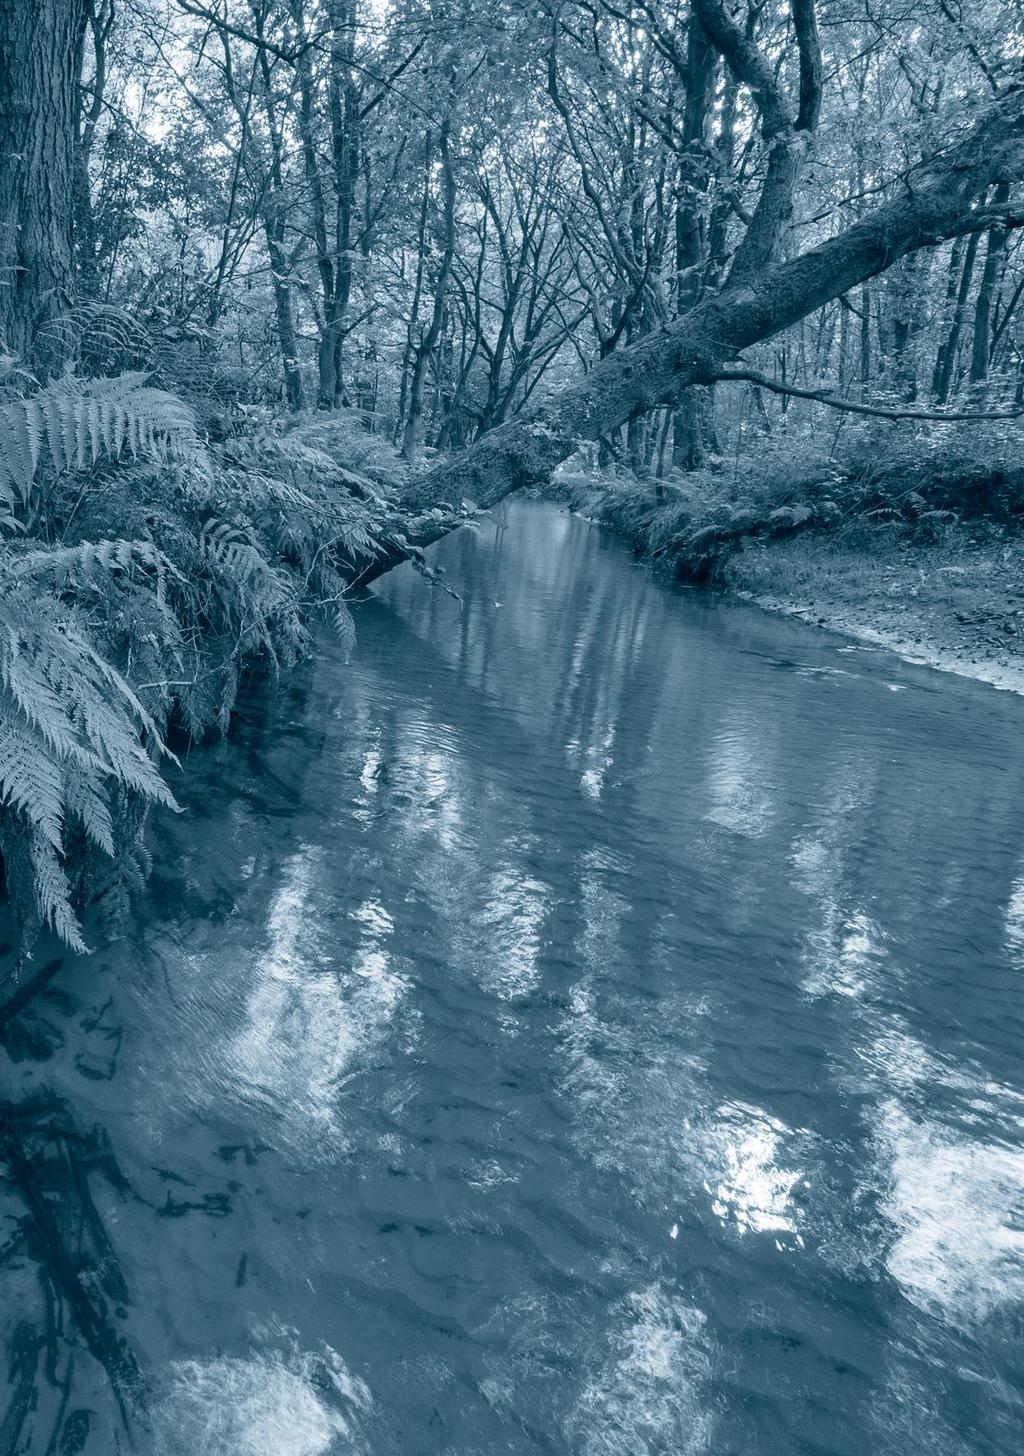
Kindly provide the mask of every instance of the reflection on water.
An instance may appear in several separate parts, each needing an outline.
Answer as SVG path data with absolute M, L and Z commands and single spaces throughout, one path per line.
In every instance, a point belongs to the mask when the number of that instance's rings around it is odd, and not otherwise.
M 551 897 L 551 888 L 533 877 L 524 877 L 513 862 L 499 867 L 487 882 L 486 901 L 475 920 L 489 948 L 483 968 L 485 986 L 503 999 L 511 999 L 530 990 L 540 978 L 539 956 L 541 932 Z
M 702 1388 L 710 1370 L 703 1313 L 674 1297 L 657 1283 L 630 1293 L 613 1309 L 605 1359 L 585 1384 L 567 1424 L 568 1448 L 596 1456 L 630 1456 L 633 1452 L 666 1451 L 692 1456 L 710 1449 L 713 1423 Z
M 834 995 L 857 998 L 867 991 L 881 959 L 886 953 L 882 933 L 864 910 L 851 880 L 850 857 L 858 852 L 859 842 L 856 831 L 859 818 L 870 811 L 869 776 L 861 766 L 854 773 L 848 768 L 840 769 L 823 812 L 811 833 L 797 839 L 790 856 L 795 881 L 815 904 L 815 914 L 805 931 L 805 991 L 812 997 Z
M 713 1173 L 704 1185 L 712 1198 L 712 1211 L 726 1227 L 731 1221 L 739 1232 L 773 1233 L 778 1249 L 783 1247 L 779 1234 L 794 1234 L 799 1245 L 803 1243 L 797 1224 L 797 1210 L 791 1194 L 803 1175 L 799 1167 L 785 1167 L 779 1163 L 794 1135 L 783 1123 L 758 1108 L 740 1104 L 726 1104 L 720 1108 L 704 1149 L 706 1162 Z
M 387 1025 L 407 987 L 404 977 L 393 969 L 386 946 L 394 923 L 377 900 L 363 900 L 347 913 L 358 928 L 358 943 L 346 955 L 328 942 L 319 916 L 323 853 L 306 845 L 284 865 L 281 883 L 270 903 L 266 919 L 266 950 L 251 968 L 244 1029 L 232 1038 L 226 1057 L 233 1075 L 285 1119 L 298 1139 L 317 1142 L 337 1128 L 339 1092 L 351 1063 Z
M 1007 947 L 1011 957 L 1024 969 L 1024 876 L 1014 881 L 1005 912 L 1005 935 Z
M 371 1405 L 366 1384 L 351 1375 L 337 1354 L 325 1346 L 319 1354 L 299 1351 L 297 1347 L 273 1355 L 176 1362 L 170 1371 L 170 1388 L 156 1408 L 154 1430 L 156 1456 L 194 1456 L 206 1452 L 230 1452 L 234 1456 L 325 1456 L 342 1451 L 355 1455 L 361 1448 L 357 1435 L 360 1415 Z
M 440 549 L 461 603 L 398 571 L 358 610 L 360 653 L 347 667 L 330 647 L 275 700 L 245 707 L 232 744 L 196 753 L 180 795 L 189 812 L 156 826 L 156 873 L 143 924 L 122 942 L 86 960 L 69 958 L 2 1034 L 3 1169 L 0 1185 L 0 1326 L 8 1355 L 0 1398 L 0 1456 L 350 1456 L 665 1456 L 701 1452 L 757 1456 L 1016 1456 L 1024 1447 L 1024 931 L 1022 703 L 652 579 L 613 541 L 548 507 L 523 505 Z
M 736 833 L 756 838 L 766 832 L 771 819 L 773 800 L 764 761 L 760 758 L 757 750 L 764 740 L 752 721 L 739 730 L 728 730 L 717 733 L 710 746 L 708 787 L 712 805 L 705 816 L 708 820 Z
M 881 1109 L 879 1133 L 891 1170 L 891 1185 L 882 1204 L 896 1234 L 886 1261 L 888 1270 L 916 1305 L 954 1323 L 978 1324 L 1001 1307 L 1020 1307 L 1024 1297 L 1024 1150 L 954 1134 L 934 1123 L 912 1121 L 896 1103 Z

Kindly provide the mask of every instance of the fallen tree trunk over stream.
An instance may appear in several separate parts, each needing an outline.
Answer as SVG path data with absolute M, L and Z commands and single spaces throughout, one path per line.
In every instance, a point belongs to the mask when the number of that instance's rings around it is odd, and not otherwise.
M 779 333 L 908 254 L 959 235 L 1000 225 L 1010 228 L 1024 225 L 1024 206 L 986 207 L 983 198 L 999 182 L 1016 182 L 1024 173 L 1024 86 L 1015 84 L 980 113 L 972 128 L 933 159 L 903 176 L 898 194 L 834 238 L 752 276 L 746 273 L 679 319 L 597 363 L 580 382 L 493 431 L 461 455 L 418 478 L 402 500 L 403 510 L 420 518 L 408 540 L 397 540 L 392 552 L 367 566 L 358 579 L 366 583 L 460 525 L 459 506 L 464 499 L 486 509 L 515 491 L 545 482 L 555 467 L 580 447 L 654 408 L 674 403 L 686 387 L 715 382 L 745 349 Z

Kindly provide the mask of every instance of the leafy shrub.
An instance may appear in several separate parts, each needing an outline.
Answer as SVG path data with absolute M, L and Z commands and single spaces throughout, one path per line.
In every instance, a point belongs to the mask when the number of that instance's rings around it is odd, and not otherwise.
M 685 473 L 672 471 L 659 481 L 619 469 L 615 472 L 563 472 L 556 476 L 555 491 L 573 507 L 627 535 L 636 550 L 695 580 L 716 578 L 726 557 L 748 536 L 778 535 L 834 520 L 839 510 L 835 500 L 838 473 L 833 463 L 806 444 L 785 439 L 767 442 L 758 460 Z
M 850 431 L 844 451 L 845 472 L 865 504 L 893 505 L 906 517 L 906 503 L 918 497 L 920 510 L 952 510 L 965 517 L 989 517 L 1010 522 L 1024 513 L 1024 456 L 1021 427 L 1000 420 L 974 424 L 933 425 L 925 429 L 889 428 L 884 435 L 875 424 L 864 424 Z

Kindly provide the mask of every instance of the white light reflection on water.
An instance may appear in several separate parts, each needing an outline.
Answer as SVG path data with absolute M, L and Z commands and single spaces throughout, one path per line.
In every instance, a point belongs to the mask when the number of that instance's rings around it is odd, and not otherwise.
M 298 1140 L 316 1139 L 337 1121 L 337 1092 L 359 1051 L 374 1040 L 390 1022 L 407 989 L 407 980 L 394 969 L 386 944 L 393 928 L 391 918 L 376 901 L 366 901 L 350 914 L 359 926 L 359 942 L 347 968 L 325 944 L 323 918 L 324 881 L 329 877 L 322 849 L 307 846 L 291 857 L 267 916 L 267 948 L 255 966 L 246 1008 L 247 1023 L 230 1048 L 231 1071 L 251 1090 L 270 1098 Z
M 615 1310 L 606 1353 L 584 1385 L 567 1424 L 571 1450 L 583 1456 L 638 1456 L 669 1451 L 679 1456 L 695 1456 L 710 1449 L 714 1419 L 701 1390 L 710 1373 L 711 1363 L 703 1313 L 668 1291 L 661 1283 L 655 1283 L 626 1295 Z
M 300 1350 L 292 1337 L 291 1348 L 248 1356 L 180 1361 L 172 1367 L 169 1391 L 154 1412 L 155 1456 L 329 1456 L 354 1456 L 365 1449 L 356 1437 L 360 1418 L 371 1406 L 370 1392 L 364 1383 L 350 1373 L 337 1353 L 324 1345 L 318 1354 Z
M 626 1037 L 602 1023 L 594 1008 L 594 992 L 592 982 L 588 980 L 573 985 L 569 994 L 569 1009 L 562 1028 L 568 1070 L 563 1083 L 582 1112 L 609 1110 L 621 1088 L 621 1072 L 615 1060 L 608 1054 L 609 1050 L 621 1052 L 626 1049 Z
M 884 932 L 863 910 L 845 907 L 841 879 L 834 851 L 820 840 L 804 840 L 795 847 L 791 859 L 800 886 L 817 901 L 820 923 L 806 932 L 803 960 L 805 968 L 804 989 L 808 996 L 816 998 L 831 994 L 858 999 L 869 989 L 883 960 L 888 956 Z
M 480 916 L 480 928 L 485 933 L 488 949 L 484 982 L 488 990 L 506 1000 L 525 994 L 536 985 L 540 976 L 539 956 L 541 945 L 541 933 L 552 894 L 550 887 L 538 879 L 518 873 L 514 865 L 510 864 L 500 868 L 490 877 L 486 905 Z
M 702 1136 L 703 1152 L 712 1171 L 703 1184 L 712 1199 L 712 1211 L 725 1228 L 732 1227 L 739 1233 L 773 1233 L 780 1249 L 784 1246 L 780 1236 L 787 1235 L 801 1248 L 804 1240 L 798 1229 L 798 1210 L 793 1200 L 794 1189 L 805 1177 L 801 1167 L 784 1165 L 785 1147 L 797 1134 L 784 1123 L 757 1107 L 737 1102 L 720 1105 L 713 1126 Z
M 894 1227 L 895 1237 L 885 1263 L 908 1299 L 922 1309 L 956 1325 L 984 1320 L 998 1309 L 1024 1300 L 1024 1151 L 1004 1144 L 963 1137 L 938 1122 L 912 1119 L 897 1102 L 890 1102 L 881 1109 L 878 1134 L 891 1172 L 890 1184 L 882 1199 L 882 1209 Z
M 458 754 L 439 735 L 433 747 L 420 746 L 417 742 L 418 735 L 434 732 L 432 725 L 423 725 L 415 734 L 410 733 L 404 750 L 411 773 L 411 790 L 416 808 L 411 821 L 415 828 L 427 828 L 430 840 L 443 852 L 453 852 L 460 848 L 464 829 L 458 781 Z
M 680 1128 L 686 1129 L 689 1114 L 706 1096 L 707 1068 L 702 1058 L 676 1035 L 666 1042 L 665 1026 L 655 1022 L 661 1008 L 631 1004 L 625 1008 L 589 979 L 577 983 L 570 991 L 570 1004 L 559 1028 L 566 1061 L 560 1081 L 564 1096 L 574 1105 L 580 1131 L 579 1144 L 600 1165 L 625 1174 L 641 1206 L 674 1204 L 687 1199 L 700 1184 L 704 1164 L 702 1147 L 680 1145 Z M 680 1003 L 679 1019 L 691 1041 L 697 1043 L 709 1008 L 707 1002 L 697 998 Z M 636 1045 L 646 1043 L 652 1050 L 644 1058 L 636 1057 Z
M 968 1328 L 1024 1300 L 1024 1151 L 1016 1141 L 1024 1124 L 1024 1099 L 1015 1089 L 984 1078 L 970 1063 L 939 1056 L 923 1044 L 900 1019 L 863 1012 L 864 1037 L 858 1053 L 862 1071 L 849 1079 L 849 1090 L 856 1096 L 869 1089 L 877 1099 L 871 1114 L 872 1142 L 878 1161 L 862 1191 L 875 1194 L 892 1238 L 882 1258 L 910 1304 L 954 1327 Z M 873 1263 L 877 1254 L 872 1250 L 864 1254 Z
M 744 837 L 759 838 L 768 831 L 774 814 L 774 801 L 767 785 L 765 767 L 761 755 L 763 744 L 752 732 L 731 729 L 717 736 L 714 742 L 712 766 L 708 783 L 711 806 L 704 816 L 705 820 Z
M 884 931 L 867 913 L 852 880 L 849 863 L 851 846 L 856 843 L 859 814 L 870 802 L 873 775 L 867 766 L 851 761 L 838 768 L 835 785 L 817 826 L 795 840 L 789 856 L 795 883 L 813 902 L 816 914 L 803 935 L 804 992 L 813 999 L 833 994 L 857 1000 L 869 991 L 888 953 Z
M 1010 958 L 1016 966 L 1024 968 L 1024 875 L 1015 881 L 1012 887 L 1010 897 L 1004 913 L 1004 932 L 1006 947 Z
M 602 795 L 607 774 L 614 762 L 615 729 L 613 725 L 599 733 L 595 730 L 593 741 L 583 745 L 578 738 L 571 738 L 565 745 L 566 756 L 574 771 L 578 771 L 580 788 L 589 799 L 598 800 Z

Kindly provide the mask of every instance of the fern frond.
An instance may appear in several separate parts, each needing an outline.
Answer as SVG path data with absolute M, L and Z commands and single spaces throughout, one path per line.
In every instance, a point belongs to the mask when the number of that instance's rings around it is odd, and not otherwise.
M 151 569 L 155 575 L 158 593 L 162 591 L 164 578 L 169 574 L 184 582 L 184 577 L 162 551 L 149 541 L 103 540 L 60 548 L 43 548 L 27 551 L 10 560 L 6 567 L 6 577 L 18 580 L 30 577 L 38 583 L 44 582 L 62 589 L 70 587 L 80 589 L 98 572 L 109 573 L 117 571 L 128 573 L 135 566 Z
M 31 884 L 39 919 L 77 948 L 83 947 L 63 862 L 68 849 L 68 828 L 80 825 L 88 841 L 109 856 L 116 853 L 118 843 L 110 810 L 111 794 L 119 791 L 140 805 L 156 803 L 175 808 L 174 800 L 147 748 L 158 754 L 163 748 L 156 726 L 125 677 L 92 644 L 75 609 L 45 590 L 63 577 L 66 559 L 48 581 L 41 562 L 30 561 L 31 571 L 11 576 L 10 566 L 23 564 L 28 556 L 65 555 L 40 551 L 18 559 L 0 557 L 0 807 L 5 825 L 12 821 L 25 831 L 20 836 L 4 828 L 3 836 Z M 120 553 L 113 542 L 108 566 L 132 562 L 132 552 Z M 80 567 L 82 552 L 73 553 Z M 111 574 L 104 566 L 101 581 Z
M 69 376 L 50 384 L 29 398 L 0 403 L 0 495 L 15 492 L 23 501 L 28 498 L 45 454 L 56 473 L 93 466 L 104 456 L 115 461 L 126 452 L 134 456 L 176 457 L 203 466 L 206 457 L 191 410 L 179 397 L 146 384 L 147 376 L 139 372 L 85 382 Z
M 108 856 L 113 859 L 116 854 L 112 816 L 106 797 L 96 784 L 94 776 L 83 773 L 76 767 L 70 767 L 67 776 L 65 801 L 68 814 L 75 817 L 81 824 L 87 838 Z
M 61 848 L 64 825 L 64 784 L 59 762 L 37 736 L 20 729 L 8 719 L 0 723 L 0 802 L 12 806 L 34 825 L 43 839 L 55 849 Z
M 20 637 L 16 632 L 9 630 L 4 651 L 0 651 L 0 682 L 9 694 L 14 708 L 25 722 L 34 729 L 52 752 L 66 756 L 74 750 L 76 737 L 60 695 L 46 673 L 44 660 L 38 652 L 38 639 Z
M 32 835 L 29 844 L 29 853 L 33 874 L 34 889 L 40 917 L 43 923 L 49 925 L 66 944 L 80 953 L 85 953 L 88 949 L 71 906 L 71 888 L 55 848 L 41 835 Z

